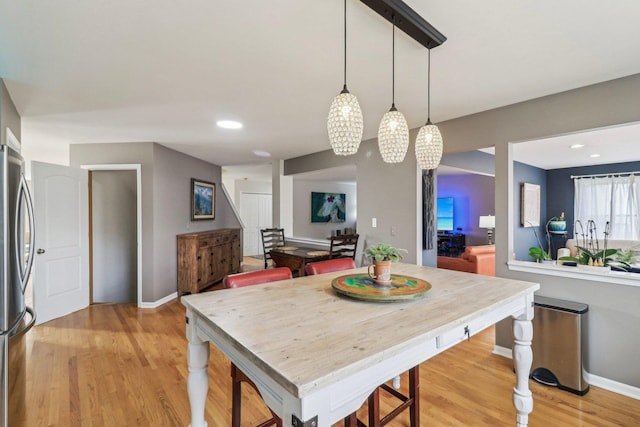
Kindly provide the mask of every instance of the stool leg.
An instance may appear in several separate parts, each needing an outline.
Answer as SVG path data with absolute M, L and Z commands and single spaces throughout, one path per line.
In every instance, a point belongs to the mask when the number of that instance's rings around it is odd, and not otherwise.
M 410 427 L 420 427 L 420 416 L 419 401 L 420 397 L 419 388 L 420 388 L 419 381 L 419 364 L 409 370 L 409 395 L 412 402 L 410 406 Z
M 237 377 L 237 368 L 232 362 L 231 366 L 232 386 L 232 427 L 240 427 L 241 423 L 241 383 Z
M 373 393 L 369 396 L 368 401 L 369 423 L 368 427 L 380 427 L 380 412 L 379 397 L 380 391 L 379 393 L 379 388 L 376 388 Z

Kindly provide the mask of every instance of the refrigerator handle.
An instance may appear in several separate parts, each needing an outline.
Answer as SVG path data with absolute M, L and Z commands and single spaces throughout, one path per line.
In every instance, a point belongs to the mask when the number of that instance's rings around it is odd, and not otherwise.
M 34 220 L 34 212 L 33 203 L 24 174 L 21 175 L 19 190 L 18 189 L 17 197 L 15 223 L 15 236 L 18 236 L 21 206 L 21 200 L 24 196 L 27 208 L 27 215 L 29 223 L 29 250 L 26 265 L 23 265 L 21 261 L 24 248 L 20 248 L 20 239 L 15 239 L 16 262 L 18 263 L 18 272 L 20 277 L 22 293 L 24 293 L 26 288 L 33 264 L 34 258 L 35 239 Z

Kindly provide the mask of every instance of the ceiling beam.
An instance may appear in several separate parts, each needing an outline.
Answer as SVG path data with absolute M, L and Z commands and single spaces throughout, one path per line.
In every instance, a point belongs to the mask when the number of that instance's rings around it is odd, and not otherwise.
M 391 23 L 395 23 L 396 26 L 423 46 L 429 49 L 439 46 L 446 41 L 446 37 L 436 29 L 417 13 L 401 0 L 360 0 L 365 4 Z

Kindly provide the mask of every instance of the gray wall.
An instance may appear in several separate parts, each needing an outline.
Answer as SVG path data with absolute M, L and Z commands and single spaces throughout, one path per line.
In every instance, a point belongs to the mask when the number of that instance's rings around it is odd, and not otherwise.
M 93 171 L 91 175 L 92 221 L 93 238 L 92 242 L 93 254 L 93 303 L 137 303 L 137 230 L 136 209 L 137 193 L 136 170 L 124 170 L 122 171 Z
M 6 143 L 6 128 L 9 127 L 18 140 L 21 141 L 21 118 L 10 96 L 3 80 L 1 78 L 0 81 L 0 144 L 5 145 Z
M 337 156 L 329 150 L 288 160 L 285 163 L 284 173 L 288 175 L 347 165 L 355 165 L 357 172 L 357 206 L 358 212 L 357 231 L 360 235 L 359 252 L 369 245 L 383 242 L 409 250 L 404 261 L 415 264 L 417 258 L 416 253 L 422 250 L 421 233 L 418 229 L 421 218 L 421 199 L 419 200 L 418 187 L 421 192 L 421 183 L 413 151 L 409 150 L 403 164 L 390 164 L 384 163 L 379 152 L 376 138 L 362 142 L 357 153 L 351 156 Z M 414 141 L 418 130 L 410 132 L 410 140 Z M 372 227 L 372 218 L 377 218 L 377 228 Z M 360 253 L 357 259 L 361 260 Z
M 293 236 L 298 237 L 306 237 L 318 239 L 323 239 L 330 236 L 332 230 L 340 229 L 344 229 L 345 227 L 356 228 L 357 208 L 357 188 L 356 184 L 332 182 L 328 181 L 311 181 L 294 179 L 293 184 L 293 198 L 297 202 L 293 204 Z M 315 192 L 344 193 L 346 200 L 346 215 L 345 222 L 339 223 L 311 223 L 311 192 Z
M 155 302 L 177 291 L 177 245 L 176 235 L 183 233 L 239 226 L 229 202 L 224 197 L 222 191 L 216 188 L 216 220 L 190 221 L 190 181 L 192 177 L 220 184 L 221 171 L 220 167 L 172 150 L 158 144 L 147 142 L 146 143 L 104 144 L 75 144 L 70 146 L 70 165 L 75 167 L 91 164 L 141 164 L 142 174 L 142 298 L 143 302 Z
M 568 299 L 590 304 L 591 316 L 589 322 L 591 337 L 588 352 L 590 373 L 635 386 L 640 388 L 640 370 L 635 368 L 640 354 L 640 335 L 636 330 L 640 320 L 640 288 L 605 284 L 583 280 L 578 281 L 509 271 L 506 263 L 512 258 L 515 215 L 515 205 L 520 202 L 515 190 L 512 143 L 602 127 L 640 121 L 640 78 L 639 74 L 464 117 L 439 123 L 447 153 L 459 153 L 492 146 L 496 148 L 495 173 L 496 250 L 496 271 L 498 276 L 540 282 L 542 286 L 541 295 Z M 421 239 L 421 231 L 416 221 L 416 178 L 415 161 L 410 151 L 404 163 L 397 165 L 383 165 L 374 140 L 365 141 L 356 155 L 344 158 L 336 156 L 329 150 L 311 155 L 288 160 L 285 165 L 285 173 L 296 173 L 348 164 L 356 164 L 358 173 L 358 230 L 369 238 L 404 245 L 411 251 L 406 261 L 413 262 L 411 254 Z M 497 329 L 497 344 L 504 346 L 511 346 L 510 322 L 502 322 Z M 394 239 L 387 235 L 388 226 L 394 223 L 402 224 L 401 231 Z M 370 228 L 370 219 L 373 215 L 379 218 L 379 229 Z

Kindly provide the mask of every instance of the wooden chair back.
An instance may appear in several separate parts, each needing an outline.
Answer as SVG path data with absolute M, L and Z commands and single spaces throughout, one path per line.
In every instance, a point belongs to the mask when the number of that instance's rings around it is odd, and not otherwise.
M 357 245 L 359 237 L 359 234 L 352 234 L 348 235 L 332 236 L 330 246 L 330 259 L 337 258 L 350 258 L 355 260 Z
M 271 258 L 270 254 L 270 250 L 280 246 L 285 246 L 284 229 L 282 228 L 269 228 L 265 229 L 261 229 L 261 233 L 263 246 L 264 256 L 264 268 L 267 269 L 268 267 L 268 262 Z

